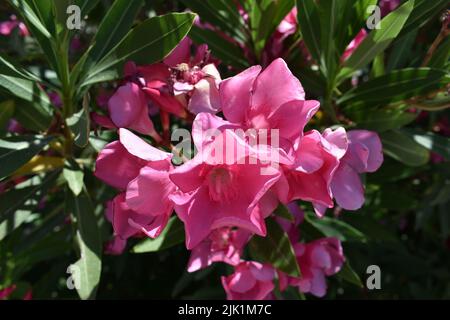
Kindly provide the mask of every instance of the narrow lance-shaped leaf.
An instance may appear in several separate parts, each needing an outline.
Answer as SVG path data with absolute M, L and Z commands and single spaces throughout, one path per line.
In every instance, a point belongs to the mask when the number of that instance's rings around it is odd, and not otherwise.
M 251 28 L 251 32 L 256 56 L 260 59 L 261 53 L 265 46 L 267 41 L 276 28 L 293 7 L 296 1 L 291 0 L 279 1 L 263 0 L 254 0 L 249 13 L 249 17 Z
M 31 158 L 42 150 L 48 143 L 55 138 L 51 136 L 47 137 L 39 136 L 14 136 L 12 137 L 4 138 L 0 139 L 0 163 L 2 164 L 0 167 L 0 179 L 4 178 L 12 173 L 28 162 Z
M 308 218 L 308 216 L 305 216 L 306 220 L 324 235 L 327 237 L 336 237 L 342 241 L 355 241 L 366 242 L 367 240 L 365 235 L 361 232 L 351 225 L 343 221 L 326 217 L 320 219 L 312 218 Z
M 427 163 L 429 159 L 429 153 L 426 148 L 423 147 L 416 142 L 410 137 L 398 130 L 393 130 L 381 134 L 381 136 L 383 147 L 383 152 L 387 155 L 393 158 L 398 161 L 410 166 L 419 166 L 423 165 Z
M 297 277 L 301 275 L 299 266 L 297 262 L 296 257 L 288 236 L 278 224 L 271 219 L 266 219 L 267 235 L 266 237 L 254 236 L 250 241 L 249 246 L 251 250 L 252 257 L 259 262 L 269 263 L 278 269 L 292 276 Z
M 52 186 L 59 172 L 55 171 L 46 175 L 42 178 L 41 176 L 36 176 L 25 181 L 15 186 L 15 188 L 7 191 L 0 195 L 0 223 L 10 218 L 15 212 L 24 211 L 31 211 L 35 209 L 40 201 L 47 191 L 50 186 Z
M 448 0 L 435 0 L 431 1 L 427 0 L 416 0 L 413 11 L 412 11 L 407 20 L 404 27 L 398 37 L 399 40 L 405 35 L 424 26 L 424 25 L 438 14 L 443 12 L 448 6 Z
M 52 33 L 48 30 L 46 26 L 43 18 L 41 18 L 39 13 L 35 8 L 33 2 L 36 0 L 8 0 L 14 6 L 16 10 L 22 17 L 28 28 L 31 32 L 38 42 L 44 53 L 49 63 L 57 73 L 60 75 L 59 65 L 58 60 L 59 60 L 58 55 L 56 49 L 54 40 L 52 40 Z M 49 1 L 38 1 L 43 2 L 49 3 Z
M 83 183 L 84 175 L 83 171 L 77 163 L 72 159 L 73 160 L 67 160 L 64 166 L 63 173 L 63 175 L 70 189 L 76 197 L 77 196 L 81 193 L 84 185 Z
M 217 0 L 213 1 L 193 0 L 182 0 L 183 3 L 194 12 L 199 15 L 202 22 L 206 22 L 218 27 L 222 31 L 238 39 L 243 42 L 247 39 L 243 31 L 245 27 L 244 21 L 238 11 L 236 4 L 229 0 Z
M 29 130 L 37 132 L 42 132 L 46 130 L 49 126 L 53 119 L 51 114 L 45 109 L 39 104 L 17 99 L 15 102 L 14 117 L 23 127 Z
M 300 30 L 303 39 L 306 45 L 314 59 L 320 61 L 321 30 L 320 23 L 319 15 L 317 6 L 314 0 L 297 0 L 298 20 L 300 26 Z
M 88 56 L 80 59 L 81 63 L 75 67 L 75 76 L 78 71 L 88 75 L 91 67 L 96 64 L 112 50 L 124 37 L 130 30 L 133 24 L 135 18 L 143 4 L 142 0 L 131 1 L 127 0 L 116 0 L 112 5 L 101 22 L 92 42 L 92 47 L 84 54 Z
M 341 270 L 337 275 L 339 277 L 346 281 L 355 285 L 363 289 L 363 285 L 361 280 L 357 273 L 353 270 L 348 261 L 346 261 Z
M 5 54 L 0 54 L 0 74 L 8 75 L 10 76 L 27 79 L 33 81 L 41 81 L 41 79 L 27 70 L 23 68 L 15 61 L 11 58 L 9 57 Z
M 85 95 L 82 104 L 82 108 L 78 112 L 74 114 L 66 120 L 68 125 L 72 131 L 75 135 L 75 144 L 80 147 L 84 147 L 88 144 L 89 140 L 90 125 L 89 108 L 89 99 L 88 95 Z
M 5 126 L 10 119 L 13 115 L 14 113 L 15 105 L 13 100 L 7 100 L 0 103 L 0 129 L 5 127 Z
M 237 44 L 229 42 L 225 40 L 219 35 L 215 32 L 211 30 L 203 29 L 196 26 L 193 26 L 189 34 L 194 41 L 199 44 L 204 43 L 208 43 L 208 48 L 212 51 L 213 55 L 220 59 L 225 63 L 229 64 L 239 69 L 243 69 L 249 67 L 248 59 L 244 55 L 242 50 Z
M 64 167 L 64 158 L 55 156 L 36 155 L 28 162 L 13 173 L 11 176 L 12 179 L 32 174 L 38 174 L 44 172 L 53 171 L 60 168 Z
M 139 64 L 149 64 L 161 60 L 174 49 L 179 42 L 187 35 L 194 21 L 195 15 L 191 13 L 172 13 L 161 16 L 153 17 L 144 21 L 138 25 L 125 36 L 124 40 L 119 43 L 104 59 L 91 70 L 87 81 L 110 69 L 121 70 L 124 63 L 131 60 Z
M 73 213 L 77 223 L 76 238 L 80 253 L 80 258 L 76 263 L 71 265 L 69 269 L 75 282 L 77 291 L 81 299 L 91 299 L 95 298 L 96 293 L 100 280 L 102 247 L 96 217 L 89 197 L 85 191 L 76 197 L 70 195 L 70 202 Z
M 344 104 L 348 105 L 353 104 L 368 106 L 379 104 L 387 104 L 414 97 L 415 96 L 440 87 L 440 82 L 447 73 L 442 70 L 427 68 L 405 68 L 407 69 L 395 70 L 390 73 L 373 79 L 368 81 L 349 91 L 336 102 L 341 105 Z
M 414 0 L 410 0 L 389 14 L 380 21 L 377 29 L 372 30 L 369 34 L 352 54 L 345 62 L 343 68 L 338 76 L 339 81 L 343 80 L 357 70 L 367 65 L 380 53 L 384 51 L 400 32 L 412 10 L 414 5 Z
M 0 89 L 2 89 L 12 96 L 17 97 L 26 101 L 34 103 L 38 105 L 49 114 L 51 113 L 50 102 L 48 97 L 46 93 L 33 81 L 21 78 L 0 74 Z
M 354 108 L 357 110 L 352 110 L 346 111 L 346 115 L 356 123 L 357 127 L 369 130 L 374 130 L 379 132 L 383 132 L 388 130 L 395 129 L 399 128 L 408 124 L 415 120 L 417 116 L 417 114 L 398 108 L 392 108 L 374 109 L 368 110 L 363 107 L 358 108 Z
M 450 138 L 436 134 L 432 132 L 426 132 L 421 130 L 415 129 L 417 130 L 411 129 L 406 129 L 402 131 L 412 138 L 416 142 L 427 149 L 436 153 L 448 160 L 450 160 Z

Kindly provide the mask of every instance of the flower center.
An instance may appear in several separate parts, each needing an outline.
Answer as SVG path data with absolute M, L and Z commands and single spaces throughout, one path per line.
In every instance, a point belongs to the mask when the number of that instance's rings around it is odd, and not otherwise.
M 217 229 L 211 232 L 210 238 L 212 242 L 211 247 L 212 251 L 218 251 L 226 249 L 229 245 L 230 240 L 231 236 L 231 228 L 229 227 L 222 227 L 224 228 Z
M 249 127 L 257 129 L 267 129 L 271 127 L 269 122 L 264 114 L 257 114 L 249 120 Z
M 237 174 L 227 167 L 216 167 L 209 172 L 207 176 L 207 181 L 209 189 L 209 194 L 210 198 L 214 201 L 230 201 L 236 197 L 237 193 L 235 180 Z

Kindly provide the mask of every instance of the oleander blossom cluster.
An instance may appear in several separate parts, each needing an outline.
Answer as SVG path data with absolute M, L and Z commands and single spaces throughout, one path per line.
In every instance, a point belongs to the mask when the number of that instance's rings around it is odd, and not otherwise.
M 382 147 L 378 134 L 364 130 L 347 131 L 343 128 L 305 131 L 305 127 L 320 107 L 319 101 L 306 99 L 303 87 L 282 59 L 276 59 L 263 70 L 260 66 L 253 66 L 230 78 L 222 80 L 214 65 L 196 61 L 188 55 L 172 61 L 172 55 L 161 64 L 142 67 L 129 64 L 126 79 L 109 101 L 110 127 L 118 127 L 119 139 L 105 146 L 97 157 L 95 175 L 106 183 L 118 189 L 120 193 L 107 205 L 107 217 L 114 229 L 114 238 L 107 248 L 108 252 L 118 254 L 124 250 L 128 237 L 144 237 L 157 238 L 174 214 L 183 222 L 185 230 L 185 245 L 192 252 L 186 270 L 193 272 L 219 262 L 233 266 L 235 272 L 221 278 L 228 299 L 272 299 L 277 278 L 281 292 L 291 285 L 300 291 L 321 297 L 326 294 L 326 277 L 338 273 L 345 260 L 340 241 L 335 238 L 323 238 L 305 243 L 300 236 L 304 213 L 298 205 L 309 202 L 320 219 L 328 208 L 339 207 L 348 210 L 357 210 L 364 204 L 364 188 L 359 175 L 377 170 L 383 161 Z M 159 134 L 151 122 L 149 105 L 157 103 L 160 111 L 186 118 L 186 112 L 195 115 L 191 130 L 193 142 L 197 151 L 194 157 L 177 166 L 172 163 L 173 154 L 159 144 L 153 146 L 144 139 L 149 135 L 159 142 Z M 289 236 L 301 273 L 300 278 L 289 275 L 269 264 L 245 259 L 249 241 L 254 236 L 267 237 L 267 218 L 279 224 Z M 294 218 L 291 222 L 273 214 L 279 205 L 287 206 Z M 261 132 L 276 132 L 265 139 L 258 139 Z M 180 47 L 192 45 L 186 40 L 176 50 L 180 52 Z

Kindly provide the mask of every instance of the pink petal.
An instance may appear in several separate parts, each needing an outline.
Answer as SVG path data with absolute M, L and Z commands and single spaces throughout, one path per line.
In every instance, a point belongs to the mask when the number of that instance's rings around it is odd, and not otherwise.
M 188 37 L 186 36 L 164 60 L 165 64 L 171 67 L 175 67 L 179 64 L 184 63 L 189 63 L 190 57 L 191 56 L 190 49 L 192 44 L 192 40 Z
M 246 109 L 250 106 L 250 100 L 251 94 L 255 80 L 261 71 L 261 66 L 254 66 L 247 69 L 235 76 L 222 81 L 220 85 L 220 99 L 224 115 L 227 120 L 236 123 L 240 123 L 244 121 L 245 113 Z
M 165 214 L 169 211 L 171 211 L 173 206 L 171 201 L 169 199 L 169 195 L 174 191 L 175 187 L 169 178 L 168 171 L 156 170 L 150 167 L 143 167 L 138 176 L 128 184 L 126 195 L 127 204 L 131 209 L 140 214 L 156 216 L 158 215 Z
M 364 200 L 364 189 L 359 176 L 357 172 L 352 168 L 344 163 L 341 164 L 335 173 L 331 185 L 332 192 L 339 206 L 347 210 L 356 210 L 362 207 Z
M 204 241 L 192 249 L 190 257 L 188 262 L 188 266 L 187 271 L 190 272 L 194 272 L 211 265 L 212 261 L 209 257 L 211 248 L 210 247 L 210 242 L 208 241 Z
M 121 128 L 119 132 L 120 141 L 129 153 L 141 159 L 149 161 L 170 161 L 173 155 L 170 153 L 164 152 L 152 146 L 139 137 L 128 130 Z
M 195 84 L 193 93 L 190 99 L 188 106 L 189 111 L 194 114 L 198 114 L 202 112 L 207 112 L 215 114 L 220 110 L 220 101 L 219 92 L 216 86 L 215 80 L 212 78 L 204 78 Z
M 383 161 L 383 156 L 381 140 L 376 132 L 364 130 L 352 130 L 348 132 L 348 137 L 351 142 L 358 142 L 362 144 L 367 148 L 369 152 L 367 160 L 367 164 L 364 172 L 373 172 L 379 169 Z
M 114 142 L 107 144 L 97 157 L 95 169 L 94 173 L 96 177 L 102 180 L 110 185 L 119 189 L 126 189 L 128 183 L 138 175 L 141 168 L 146 165 L 147 162 L 129 153 L 119 141 L 114 141 Z
M 271 63 L 257 78 L 254 85 L 254 91 L 251 103 L 252 107 L 258 109 L 267 106 L 272 110 L 275 110 L 284 104 L 293 100 L 305 100 L 305 94 L 300 82 L 291 72 L 283 59 L 279 58 Z

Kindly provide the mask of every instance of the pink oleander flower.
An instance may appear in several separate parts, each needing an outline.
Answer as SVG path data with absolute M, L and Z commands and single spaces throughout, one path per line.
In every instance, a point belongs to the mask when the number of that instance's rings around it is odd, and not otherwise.
M 5 288 L 1 290 L 0 291 L 0 299 L 4 299 L 8 298 L 16 288 L 16 285 L 12 285 L 10 286 Z
M 164 210 L 155 212 L 151 206 L 148 211 L 141 214 L 130 208 L 127 201 L 125 193 L 121 193 L 112 200 L 113 221 L 112 223 L 115 234 L 122 239 L 125 240 L 131 237 L 146 235 L 151 238 L 156 238 L 164 229 L 169 219 L 173 209 L 173 205 L 169 202 L 163 200 L 167 206 Z M 112 249 L 117 253 L 120 246 L 125 244 L 119 242 L 114 245 L 119 246 Z M 153 202 L 152 205 L 159 206 L 158 202 Z
M 25 24 L 24 23 L 19 21 L 15 15 L 11 15 L 9 21 L 6 21 L 0 22 L 0 34 L 5 36 L 9 36 L 13 31 L 14 29 L 19 28 L 19 33 L 22 37 L 29 36 L 29 32 Z
M 142 232 L 152 238 L 158 236 L 165 226 L 173 210 L 173 204 L 169 197 L 176 189 L 169 178 L 169 174 L 173 169 L 171 162 L 172 154 L 164 152 L 153 147 L 126 129 L 119 129 L 120 140 L 106 145 L 97 158 L 95 172 L 95 176 L 114 187 L 124 191 L 115 197 L 111 205 L 112 213 L 107 213 L 112 218 L 115 234 L 124 239 Z
M 238 125 L 244 129 L 279 129 L 280 146 L 287 146 L 287 149 L 291 148 L 302 135 L 305 125 L 319 108 L 319 102 L 314 100 L 305 100 L 305 93 L 298 79 L 291 73 L 283 59 L 279 58 L 273 61 L 262 73 L 260 66 L 253 66 L 235 76 L 222 81 L 220 88 L 220 98 L 224 116 L 231 123 Z
M 227 295 L 227 300 L 262 300 L 267 298 L 271 293 L 274 288 L 273 280 L 275 275 L 275 270 L 269 265 L 264 264 L 264 265 L 257 262 L 247 261 L 249 262 L 242 262 L 235 267 L 235 271 L 232 275 L 225 277 L 226 276 L 221 277 L 222 284 Z
M 193 114 L 204 112 L 217 113 L 220 109 L 220 103 L 218 89 L 221 79 L 219 72 L 213 63 L 209 63 L 209 51 L 207 45 L 202 45 L 196 48 L 196 54 L 191 58 L 192 40 L 186 36 L 173 51 L 170 55 L 165 58 L 163 62 L 150 65 L 137 67 L 132 64 L 128 64 L 125 73 L 127 77 L 137 77 L 143 80 L 143 90 L 151 100 L 163 110 L 181 117 L 186 117 L 186 109 Z
M 12 293 L 17 289 L 17 286 L 14 284 L 1 290 L 0 291 L 0 300 L 3 300 L 9 298 Z M 25 294 L 22 299 L 23 300 L 32 300 L 32 289 L 29 289 Z
M 171 198 L 176 204 L 175 209 L 179 217 L 185 224 L 187 249 L 192 249 L 208 236 L 212 230 L 229 226 L 238 227 L 263 236 L 266 234 L 264 219 L 274 210 L 278 201 L 267 192 L 280 176 L 280 171 L 267 164 L 263 164 L 258 158 L 256 153 L 252 152 L 247 144 L 230 130 L 224 130 L 214 141 L 202 148 L 195 157 L 170 173 L 170 178 L 181 192 Z
M 58 108 L 62 106 L 62 101 L 58 93 L 54 91 L 52 91 L 48 93 L 49 98 L 51 102 L 54 106 L 58 107 Z
M 120 255 L 124 252 L 126 245 L 127 241 L 119 236 L 115 234 L 114 234 L 112 239 L 106 242 L 104 246 L 104 253 L 108 255 Z M 113 224 L 114 218 L 114 207 L 113 201 L 108 201 L 106 207 L 105 214 L 106 220 L 112 224 Z
M 14 119 L 10 119 L 6 127 L 6 131 L 13 133 L 17 133 L 22 134 L 27 131 L 26 130 L 18 121 Z
M 194 272 L 210 265 L 215 262 L 224 262 L 231 265 L 236 265 L 240 262 L 243 249 L 252 234 L 247 231 L 239 229 L 234 229 L 230 227 L 224 227 L 222 228 L 216 229 L 211 232 L 207 239 L 206 239 L 192 249 L 191 255 L 188 264 L 188 272 Z
M 348 148 L 337 169 L 333 177 L 331 184 L 332 193 L 338 205 L 344 209 L 349 210 L 357 210 L 364 204 L 364 187 L 358 174 L 369 172 L 374 172 L 379 169 L 383 161 L 383 154 L 381 141 L 377 133 L 365 130 L 352 130 L 347 133 L 348 143 Z
M 390 13 L 390 12 L 394 10 L 400 5 L 401 1 L 402 0 L 380 0 L 378 5 L 379 5 L 381 12 L 381 16 L 383 17 Z
M 297 199 L 312 202 L 314 206 L 326 207 L 330 208 L 334 206 L 331 185 L 334 174 L 339 166 L 340 160 L 344 155 L 347 149 L 347 137 L 344 129 L 340 128 L 334 131 L 327 129 L 322 136 L 318 131 L 313 130 L 305 134 L 300 141 L 298 148 L 294 152 L 295 162 L 291 165 L 282 165 L 284 175 L 277 184 L 275 188 L 279 197 L 281 202 L 287 203 Z M 322 215 L 316 210 L 319 215 Z
M 366 37 L 367 35 L 367 33 L 365 29 L 361 29 L 359 32 L 346 48 L 344 52 L 341 57 L 341 62 L 343 62 L 349 58 L 352 54 L 359 46 Z
M 149 117 L 147 103 L 144 94 L 139 87 L 139 86 L 134 83 L 127 83 L 119 88 L 113 96 L 109 99 L 108 104 L 109 114 L 114 125 L 119 128 L 129 128 L 138 132 L 152 136 L 155 140 L 160 141 L 161 139 L 155 129 L 153 123 Z
M 294 245 L 294 249 L 302 276 L 298 277 L 288 276 L 282 272 L 278 271 L 280 286 L 280 290 L 284 291 L 289 285 L 298 287 L 301 292 L 306 293 L 310 293 L 318 297 L 323 297 L 326 293 L 327 288 L 326 281 L 326 276 L 334 275 L 340 271 L 345 260 L 340 241 L 336 238 L 324 238 L 308 243 L 298 243 Z

